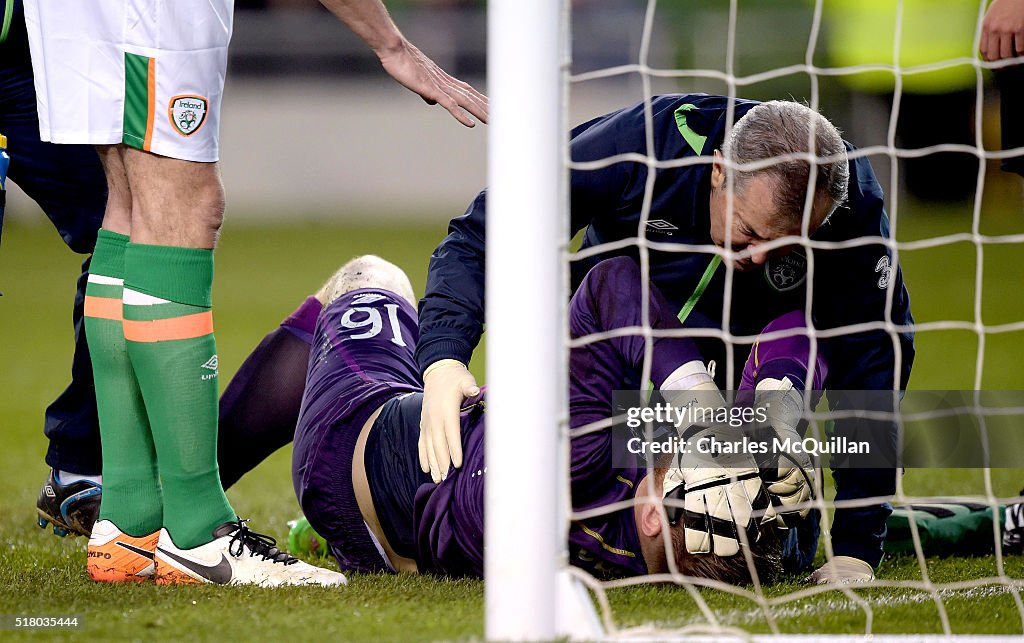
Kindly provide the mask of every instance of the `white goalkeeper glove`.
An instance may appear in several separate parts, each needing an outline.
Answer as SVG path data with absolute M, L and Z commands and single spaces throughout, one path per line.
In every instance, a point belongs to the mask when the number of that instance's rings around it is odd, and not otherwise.
M 796 513 L 801 517 L 806 517 L 811 508 L 807 502 L 813 497 L 814 469 L 807 453 L 800 452 L 780 457 L 770 466 L 761 466 L 761 476 L 776 511 L 782 515 Z M 788 376 L 781 379 L 767 378 L 759 381 L 755 389 L 755 408 L 765 408 L 768 421 L 781 443 L 790 438 L 791 443 L 798 443 L 802 440 L 798 427 L 804 407 L 802 391 L 796 390 Z
M 670 523 L 674 525 L 682 520 L 687 551 L 692 554 L 711 553 L 728 558 L 739 553 L 743 530 L 748 544 L 758 541 L 760 524 L 776 517 L 766 494 L 753 457 L 739 449 L 737 453 L 700 453 L 698 444 L 713 437 L 723 442 L 739 443 L 742 436 L 738 430 L 726 425 L 715 425 L 710 427 L 692 426 L 684 432 L 689 451 L 681 456 L 677 466 L 667 470 L 663 484 L 663 497 L 683 500 L 682 512 L 677 506 L 665 507 Z M 726 404 L 716 388 L 713 393 L 701 391 L 696 399 L 700 408 L 720 408 Z
M 694 390 L 717 391 L 713 376 L 703 362 L 699 360 L 692 360 L 681 365 L 669 374 L 659 388 L 664 391 L 683 391 Z
M 867 582 L 875 579 L 872 566 L 866 562 L 856 558 L 847 556 L 835 556 L 805 579 L 805 582 L 817 584 L 841 584 Z
M 430 474 L 435 484 L 446 478 L 450 464 L 458 469 L 462 464 L 462 455 L 460 412 L 464 399 L 478 395 L 480 391 L 474 378 L 465 365 L 455 359 L 445 359 L 432 363 L 423 374 L 424 386 L 418 446 L 421 471 Z
M 727 557 L 739 554 L 742 538 L 738 532 L 745 531 L 748 545 L 758 541 L 759 524 L 769 515 L 774 515 L 755 467 L 741 468 L 713 468 L 705 466 L 688 469 L 670 469 L 665 478 L 666 496 L 671 496 L 682 484 L 684 505 L 682 518 L 686 549 L 691 554 L 712 554 Z

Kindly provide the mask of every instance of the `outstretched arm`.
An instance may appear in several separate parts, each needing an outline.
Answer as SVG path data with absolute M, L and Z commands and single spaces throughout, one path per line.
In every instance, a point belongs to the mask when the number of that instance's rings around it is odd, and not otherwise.
M 386 71 L 400 84 L 419 95 L 429 104 L 440 104 L 458 121 L 469 128 L 476 124 L 470 116 L 486 123 L 488 116 L 488 102 L 486 97 L 468 84 L 449 75 L 403 36 L 391 18 L 386 8 L 380 0 L 321 0 L 322 4 L 340 19 L 376 53 Z
M 479 341 L 483 329 L 484 309 L 484 243 L 486 192 L 481 192 L 464 215 L 451 221 L 448 235 L 431 256 L 425 296 L 419 307 L 420 339 L 414 355 L 423 374 L 424 392 L 421 421 L 420 448 L 421 468 L 439 482 L 447 471 L 449 461 L 457 468 L 462 465 L 459 414 L 463 399 L 476 395 L 478 390 L 474 377 L 467 369 L 473 350 Z

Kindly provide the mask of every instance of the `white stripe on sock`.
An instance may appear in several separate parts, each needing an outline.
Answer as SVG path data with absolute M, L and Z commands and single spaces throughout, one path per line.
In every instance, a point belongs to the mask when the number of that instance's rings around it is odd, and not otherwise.
M 93 283 L 106 285 L 123 286 L 123 279 L 90 273 L 88 277 L 88 282 Z
M 123 292 L 123 303 L 126 305 L 140 306 L 162 304 L 171 303 L 170 301 L 146 294 L 135 291 L 125 288 Z

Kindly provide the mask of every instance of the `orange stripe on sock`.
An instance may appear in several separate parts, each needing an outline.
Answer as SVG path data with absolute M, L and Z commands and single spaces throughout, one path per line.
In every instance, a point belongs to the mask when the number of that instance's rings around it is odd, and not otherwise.
M 150 151 L 151 149 L 154 126 L 155 114 L 155 108 L 156 86 L 155 78 L 156 70 L 156 58 L 149 58 L 147 74 L 148 86 L 147 122 L 143 146 L 143 151 Z
M 92 296 L 86 295 L 84 303 L 84 316 L 93 318 L 106 319 L 120 322 L 123 321 L 123 308 L 121 299 Z
M 123 320 L 125 340 L 148 343 L 173 340 L 190 339 L 208 335 L 214 333 L 212 312 L 208 311 L 200 313 L 173 318 L 147 321 Z

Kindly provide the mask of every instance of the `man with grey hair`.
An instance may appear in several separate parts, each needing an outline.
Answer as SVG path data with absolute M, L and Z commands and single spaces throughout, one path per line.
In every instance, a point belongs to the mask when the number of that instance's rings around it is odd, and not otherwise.
M 703 355 L 733 360 L 717 372 L 717 385 L 734 390 L 754 336 L 770 321 L 790 311 L 806 312 L 818 349 L 831 366 L 824 387 L 833 390 L 903 390 L 908 380 L 914 355 L 908 292 L 888 244 L 891 237 L 882 191 L 866 158 L 857 154 L 826 118 L 799 102 L 757 101 L 699 94 L 659 96 L 581 124 L 571 132 L 571 157 L 576 167 L 614 157 L 616 161 L 571 171 L 571 233 L 583 232 L 582 250 L 633 239 L 571 263 L 573 290 L 600 260 L 621 254 L 648 261 L 650 278 L 677 310 L 684 327 L 718 330 L 718 338 L 697 338 Z M 420 340 L 415 354 L 425 382 L 420 441 L 421 466 L 437 482 L 462 463 L 458 419 L 460 402 L 480 392 L 466 366 L 482 333 L 484 317 L 484 247 L 486 192 L 480 193 L 463 216 L 451 220 L 449 234 L 431 257 L 426 294 L 420 305 Z M 816 582 L 869 580 L 881 558 L 889 496 L 895 492 L 895 469 L 834 469 L 837 508 L 831 530 L 832 558 L 810 578 Z M 834 431 L 841 436 L 857 430 L 856 420 L 838 420 Z M 766 480 L 769 492 L 794 473 L 795 468 L 778 470 L 779 484 Z M 807 489 L 784 501 L 806 508 Z M 780 378 L 778 388 L 792 386 Z

